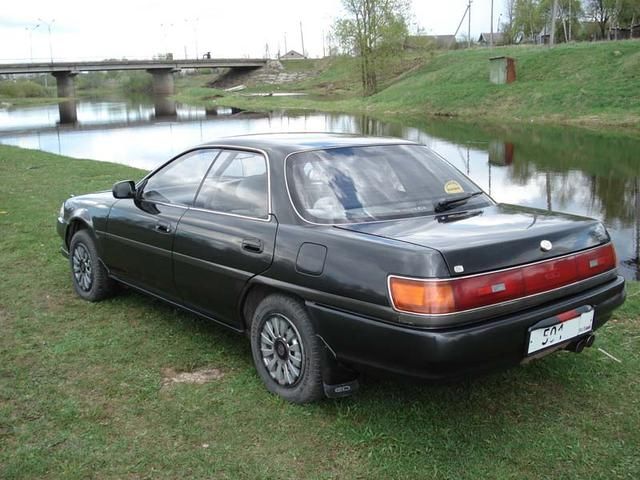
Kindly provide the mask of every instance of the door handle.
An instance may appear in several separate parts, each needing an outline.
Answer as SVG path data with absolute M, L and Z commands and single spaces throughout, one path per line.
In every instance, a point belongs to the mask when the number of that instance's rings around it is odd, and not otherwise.
M 171 231 L 171 224 L 167 222 L 159 221 L 158 221 L 155 226 L 155 230 L 160 232 L 163 233 L 170 233 Z
M 251 238 L 241 240 L 243 249 L 252 253 L 263 253 L 263 242 L 259 239 Z

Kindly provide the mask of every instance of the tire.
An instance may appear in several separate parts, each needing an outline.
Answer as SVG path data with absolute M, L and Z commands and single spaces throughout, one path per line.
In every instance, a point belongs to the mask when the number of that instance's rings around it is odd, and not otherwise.
M 250 335 L 252 353 L 255 366 L 258 374 L 269 391 L 292 403 L 303 404 L 317 401 L 324 397 L 321 364 L 321 344 L 315 333 L 309 317 L 301 302 L 283 294 L 272 294 L 261 301 L 253 314 Z
M 95 302 L 102 300 L 112 295 L 116 289 L 115 281 L 109 277 L 107 272 L 100 260 L 97 251 L 94 240 L 88 230 L 80 230 L 73 235 L 69 247 L 69 259 L 71 272 L 71 276 L 74 289 L 79 296 L 85 300 Z

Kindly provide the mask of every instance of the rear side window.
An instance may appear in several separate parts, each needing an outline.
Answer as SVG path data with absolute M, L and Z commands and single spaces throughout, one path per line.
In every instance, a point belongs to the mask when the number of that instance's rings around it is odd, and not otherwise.
M 267 164 L 265 158 L 262 154 L 254 152 L 224 150 L 216 160 L 213 166 L 209 171 L 196 198 L 194 205 L 196 207 L 223 213 L 259 218 L 267 218 L 269 213 Z
M 452 195 L 477 192 L 478 188 L 467 177 L 427 148 L 420 145 L 387 145 L 383 146 L 349 147 L 303 152 L 290 156 L 286 162 L 287 182 L 295 208 L 304 219 L 317 223 L 332 224 L 364 222 L 424 215 L 434 213 L 434 202 Z M 469 200 L 466 206 L 475 206 L 488 203 L 483 194 Z
M 205 174 L 220 151 L 219 149 L 204 149 L 187 153 L 176 159 L 157 172 L 147 180 L 143 191 L 142 198 L 148 201 L 152 201 L 176 204 L 188 206 L 192 205 L 193 200 Z

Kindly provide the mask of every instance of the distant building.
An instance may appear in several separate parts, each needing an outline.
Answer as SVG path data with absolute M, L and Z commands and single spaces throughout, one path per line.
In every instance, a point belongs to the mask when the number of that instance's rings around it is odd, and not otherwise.
M 454 47 L 456 43 L 456 39 L 454 35 L 410 35 L 405 38 L 404 47 L 407 50 L 421 50 L 431 48 L 445 49 Z
M 302 54 L 294 50 L 291 50 L 278 58 L 281 60 L 296 60 L 305 59 L 306 57 Z
M 640 38 L 640 22 L 639 24 L 635 24 L 628 27 L 611 27 L 608 32 L 608 36 L 610 40 L 618 40 L 636 38 Z
M 504 36 L 502 32 L 493 32 L 493 45 L 504 45 Z M 481 33 L 478 42 L 481 45 L 491 45 L 491 33 Z
M 551 35 L 545 29 L 545 30 L 544 30 L 540 32 L 535 36 L 534 43 L 539 44 L 549 44 Z

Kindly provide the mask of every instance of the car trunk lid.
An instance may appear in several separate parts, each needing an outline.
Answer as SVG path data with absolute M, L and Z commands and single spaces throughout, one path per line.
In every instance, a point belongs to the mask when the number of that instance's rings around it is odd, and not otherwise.
M 454 277 L 497 270 L 543 260 L 582 250 L 605 243 L 610 239 L 599 221 L 577 216 L 506 204 L 499 204 L 466 212 L 450 212 L 446 214 L 387 221 L 336 226 L 338 228 L 410 243 L 438 250 L 444 258 L 450 273 Z M 549 250 L 541 246 L 543 241 L 545 247 L 552 246 Z

